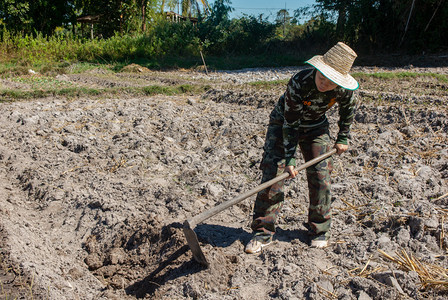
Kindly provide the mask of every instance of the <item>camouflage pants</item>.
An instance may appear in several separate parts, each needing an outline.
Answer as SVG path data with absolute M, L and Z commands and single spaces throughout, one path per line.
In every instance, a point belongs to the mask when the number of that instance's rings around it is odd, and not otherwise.
M 330 208 L 331 204 L 330 185 L 331 185 L 330 174 L 332 170 L 333 162 L 332 158 L 330 157 L 306 169 L 308 185 L 309 197 L 308 225 L 311 227 L 311 234 L 326 234 L 329 238 L 329 231 L 331 223 L 331 215 Z M 255 233 L 274 234 L 276 218 L 281 210 L 284 200 L 283 181 L 261 191 L 257 195 L 254 210 L 253 220 L 251 227 Z M 260 168 L 263 172 L 262 183 L 267 181 L 282 173 L 284 169 L 284 154 L 282 126 L 279 122 L 271 122 L 268 128 L 264 149 L 264 153 Z M 306 162 L 330 150 L 331 146 L 328 125 L 328 121 L 321 126 L 312 128 L 300 128 L 299 143 L 300 149 Z

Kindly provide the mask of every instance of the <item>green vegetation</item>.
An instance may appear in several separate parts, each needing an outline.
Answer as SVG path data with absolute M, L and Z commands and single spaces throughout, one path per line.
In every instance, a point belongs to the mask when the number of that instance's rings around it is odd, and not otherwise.
M 17 77 L 11 78 L 11 81 L 14 82 L 29 84 L 30 85 L 32 89 L 40 89 L 44 86 L 49 86 L 49 85 L 55 88 L 63 88 L 69 86 L 73 85 L 72 84 L 66 81 L 64 81 L 58 80 L 52 77 L 46 76 L 36 76 L 32 77 L 28 76 L 21 76 Z
M 110 88 L 99 89 L 80 87 L 71 87 L 65 88 L 61 86 L 59 87 L 33 87 L 33 89 L 28 90 L 0 89 L 0 102 L 43 98 L 51 96 L 62 96 L 70 98 L 86 96 L 93 97 L 104 97 L 130 95 L 136 96 L 165 95 L 171 96 L 184 94 L 189 95 L 200 94 L 210 89 L 210 85 L 194 85 L 182 84 L 184 85 L 166 86 L 155 85 L 140 87 Z M 35 80 L 31 80 L 32 83 L 36 82 Z
M 0 67 L 0 74 L 10 73 L 21 74 L 26 74 L 29 67 L 39 71 L 43 68 L 60 70 L 74 62 L 79 62 L 77 67 L 80 71 L 87 69 L 93 64 L 106 64 L 125 65 L 131 62 L 135 62 L 152 69 L 168 68 L 172 67 L 191 68 L 202 64 L 200 53 L 201 46 L 198 40 L 192 36 L 190 43 L 182 49 L 172 40 L 171 35 L 181 36 L 184 27 L 193 26 L 189 23 L 181 24 L 165 22 L 146 34 L 115 36 L 108 39 L 78 40 L 68 38 L 62 41 L 60 37 L 53 36 L 45 38 L 40 35 L 34 38 L 28 36 L 24 38 L 9 36 L 5 43 L 0 44 L 0 49 L 5 56 L 3 63 Z M 302 59 L 293 54 L 264 55 L 260 54 L 240 54 L 236 55 L 225 53 L 221 55 L 205 55 L 206 63 L 213 69 L 250 67 L 257 66 L 276 66 L 297 64 L 305 59 L 304 55 Z M 161 30 L 167 31 L 161 34 Z
M 144 86 L 120 87 L 105 87 L 95 88 L 78 86 L 70 81 L 66 81 L 50 75 L 44 75 L 40 74 L 32 75 L 28 74 L 15 76 L 3 74 L 7 81 L 14 84 L 17 84 L 23 88 L 9 88 L 3 87 L 0 83 L 0 101 L 13 101 L 58 96 L 70 98 L 83 97 L 87 96 L 89 97 L 104 98 L 116 96 L 141 96 L 164 95 L 170 96 L 179 95 L 199 95 L 211 89 L 210 84 L 199 81 L 188 84 L 160 85 L 160 84 Z M 432 73 L 394 72 L 379 72 L 377 73 L 354 73 L 353 76 L 361 82 L 369 78 L 373 78 L 379 80 L 414 80 L 418 78 L 430 77 L 440 84 L 433 87 L 433 93 L 441 93 L 448 79 L 447 75 Z M 96 65 L 98 64 L 77 63 L 65 67 L 66 72 L 73 74 L 95 70 L 93 78 L 111 78 L 120 79 L 114 74 L 114 70 L 121 70 L 122 64 Z M 259 90 L 272 90 L 272 88 L 282 88 L 287 84 L 288 79 L 264 81 L 256 81 L 247 83 L 244 85 L 255 87 Z M 98 74 L 97 72 L 102 69 L 109 75 Z M 365 82 L 362 86 L 367 86 L 374 83 Z M 369 97 L 365 95 L 365 100 Z
M 85 63 L 119 66 L 134 62 L 151 69 L 172 68 L 193 68 L 202 65 L 201 52 L 205 57 L 208 66 L 212 69 L 227 69 L 248 67 L 298 65 L 312 54 L 324 52 L 337 41 L 342 40 L 352 46 L 361 55 L 365 53 L 398 51 L 410 53 L 447 50 L 448 42 L 444 35 L 448 30 L 448 9 L 438 0 L 418 1 L 396 0 L 373 1 L 317 0 L 314 7 L 298 7 L 291 16 L 287 10 L 280 10 L 274 22 L 260 16 L 246 16 L 236 19 L 230 19 L 229 14 L 232 9 L 230 0 L 217 0 L 201 11 L 197 1 L 173 1 L 145 0 L 141 1 L 129 0 L 118 1 L 110 0 L 75 1 L 71 0 L 42 1 L 9 0 L 0 2 L 0 76 L 26 74 L 29 68 L 42 72 L 65 73 L 67 67 L 77 63 L 79 68 L 88 67 Z M 175 21 L 163 12 L 181 7 L 183 21 Z M 87 20 L 78 17 L 89 17 L 93 23 L 81 23 Z
M 57 79 L 57 74 L 72 74 L 90 72 L 112 74 L 132 63 L 151 69 L 204 69 L 203 56 L 208 70 L 235 69 L 254 67 L 275 67 L 300 65 L 313 54 L 324 52 L 337 41 L 342 40 L 354 47 L 362 57 L 362 52 L 401 50 L 405 52 L 442 50 L 448 48 L 448 40 L 441 37 L 448 29 L 446 19 L 448 11 L 439 5 L 439 0 L 429 0 L 424 4 L 417 1 L 411 8 L 407 0 L 374 1 L 316 0 L 316 6 L 305 8 L 298 7 L 292 17 L 287 10 L 280 10 L 274 23 L 260 16 L 246 16 L 236 19 L 230 19 L 231 2 L 227 0 L 216 0 L 212 5 L 201 11 L 196 1 L 182 1 L 182 20 L 173 20 L 163 11 L 172 10 L 177 7 L 177 1 L 144 0 L 140 1 L 130 0 L 82 1 L 58 0 L 51 4 L 47 1 L 0 0 L 0 77 L 8 80 L 8 84 L 23 87 L 19 89 L 0 87 L 0 96 L 3 101 L 57 96 L 74 97 L 81 96 L 100 97 L 122 93 L 137 95 L 151 95 L 158 94 L 171 95 L 200 93 L 210 88 L 201 84 L 188 85 L 102 88 L 75 87 L 68 81 Z M 401 79 L 412 79 L 418 76 L 429 76 L 440 82 L 448 82 L 447 76 L 440 74 L 394 73 L 354 74 L 356 78 Z M 268 82 L 254 82 L 248 84 L 264 90 L 286 84 L 284 80 Z M 96 20 L 91 24 L 81 23 L 80 17 L 87 16 Z M 412 11 L 419 11 L 419 15 L 412 15 Z
M 443 74 L 431 73 L 424 73 L 402 72 L 379 72 L 377 73 L 355 73 L 351 75 L 356 78 L 366 78 L 371 77 L 381 79 L 410 79 L 420 77 L 431 77 L 436 79 L 439 81 L 444 82 L 448 82 L 448 76 Z
M 252 82 L 248 83 L 249 85 L 264 89 L 268 89 L 272 87 L 279 86 L 284 86 L 288 83 L 289 79 L 284 79 L 286 80 L 280 80 L 266 81 L 262 81 Z

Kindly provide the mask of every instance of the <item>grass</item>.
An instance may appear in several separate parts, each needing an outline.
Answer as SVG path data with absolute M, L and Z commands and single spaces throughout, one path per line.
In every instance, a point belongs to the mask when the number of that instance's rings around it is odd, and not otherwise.
M 40 89 L 48 86 L 52 86 L 54 88 L 63 88 L 72 86 L 73 84 L 67 81 L 60 80 L 53 78 L 55 77 L 47 76 L 19 76 L 9 79 L 13 82 L 22 83 L 30 85 L 32 89 Z
M 203 85 L 197 85 L 181 84 L 183 85 L 169 86 L 162 86 L 154 85 L 141 88 L 133 88 L 138 92 L 142 92 L 148 96 L 161 94 L 170 96 L 184 94 L 196 94 L 201 93 L 211 88 L 207 85 L 201 86 Z
M 247 68 L 268 67 L 279 67 L 298 66 L 302 65 L 306 58 L 299 57 L 292 55 L 279 54 L 277 55 L 228 55 L 218 56 L 204 57 L 208 68 L 212 70 L 234 70 Z M 202 62 L 198 63 L 198 64 L 202 65 Z
M 63 80 L 59 80 L 52 76 L 46 75 L 33 76 L 20 74 L 19 69 L 7 75 L 10 81 L 22 84 L 28 85 L 28 89 L 2 89 L 0 84 L 0 102 L 7 102 L 20 100 L 24 100 L 54 96 L 60 96 L 70 98 L 87 96 L 92 97 L 101 97 L 114 96 L 124 94 L 138 96 L 167 95 L 167 96 L 200 94 L 210 89 L 210 85 L 201 83 L 197 84 L 181 84 L 172 86 L 158 85 L 153 85 L 141 87 L 90 88 L 86 87 L 76 87 L 71 83 Z M 372 74 L 362 73 L 357 73 L 353 75 L 358 78 L 365 77 L 373 77 L 381 79 L 395 78 L 415 78 L 418 76 L 431 76 L 438 79 L 446 80 L 446 76 L 440 74 L 394 73 L 376 73 Z M 248 82 L 247 85 L 267 90 L 276 87 L 286 86 L 288 79 L 282 80 Z M 95 64 L 78 63 L 67 67 L 71 73 L 82 73 L 99 67 Z M 112 72 L 113 68 L 122 69 L 113 65 L 100 66 L 108 72 Z M 12 73 L 21 75 L 10 77 Z M 5 69 L 0 66 L 0 70 Z
M 210 89 L 210 85 L 198 85 L 180 84 L 182 85 L 168 86 L 154 85 L 142 87 L 132 87 L 108 88 L 100 89 L 96 88 L 74 87 L 70 87 L 58 89 L 52 88 L 45 89 L 23 90 L 7 89 L 0 90 L 0 102 L 10 102 L 20 100 L 26 100 L 50 97 L 51 96 L 61 96 L 71 98 L 87 96 L 92 97 L 105 97 L 121 95 L 142 96 L 165 95 L 169 96 L 180 95 L 187 95 L 200 94 Z
M 287 82 L 288 84 L 289 79 L 286 79 L 282 80 L 265 81 L 249 82 L 248 85 L 264 89 L 267 89 L 278 86 L 286 86 Z
M 220 70 L 235 70 L 247 68 L 268 67 L 284 67 L 298 65 L 302 65 L 306 58 L 300 58 L 294 55 L 242 55 L 227 54 L 227 55 L 218 56 L 214 55 L 210 56 L 204 55 L 205 62 L 209 71 Z M 116 71 L 120 70 L 122 67 L 132 63 L 135 63 L 147 68 L 155 70 L 175 69 L 179 68 L 188 69 L 195 69 L 203 66 L 203 62 L 200 56 L 193 56 L 188 56 L 183 57 L 175 56 L 167 56 L 160 58 L 146 59 L 148 58 L 137 58 L 128 60 L 118 61 L 110 63 L 115 66 L 111 68 Z
M 0 81 L 0 102 L 23 100 L 56 96 L 71 98 L 84 96 L 93 97 L 101 97 L 114 96 L 122 94 L 137 96 L 168 95 L 167 96 L 200 94 L 212 88 L 206 83 L 180 84 L 172 86 L 160 85 L 153 85 L 141 87 L 107 87 L 101 88 L 81 87 L 68 81 L 56 79 L 57 74 L 79 74 L 88 72 L 92 70 L 104 70 L 105 75 L 121 71 L 123 67 L 132 63 L 136 63 L 149 69 L 178 68 L 196 69 L 203 68 L 202 60 L 198 57 L 166 57 L 158 60 L 147 58 L 140 58 L 132 60 L 99 63 L 95 62 L 78 62 L 70 63 L 63 61 L 52 63 L 41 63 L 32 65 L 8 62 L 0 62 L 0 77 L 24 86 L 24 88 L 3 88 Z M 300 61 L 297 57 L 284 55 L 272 56 L 265 55 L 251 56 L 234 56 L 227 55 L 219 57 L 215 56 L 205 57 L 208 70 L 219 69 L 239 69 L 252 67 L 301 65 Z M 381 80 L 395 80 L 400 79 L 413 80 L 420 77 L 430 77 L 444 83 L 448 81 L 448 76 L 443 74 L 429 73 L 397 72 L 380 72 L 378 73 L 354 73 L 353 76 L 358 79 L 375 78 Z M 265 90 L 286 86 L 288 79 L 280 80 L 250 82 L 246 85 Z M 30 68 L 39 74 L 30 75 Z
M 113 71 L 113 67 L 114 68 L 120 64 L 102 64 L 96 63 L 80 62 L 76 62 L 66 67 L 68 73 L 77 74 L 86 72 L 91 70 L 100 68 L 101 69 L 106 70 L 104 71 L 109 72 Z
M 95 68 L 102 68 L 114 71 L 119 71 L 125 66 L 134 63 L 153 70 L 161 70 L 182 68 L 187 69 L 193 69 L 204 66 L 200 55 L 176 56 L 168 55 L 163 57 L 139 57 L 122 59 L 96 60 L 85 61 L 67 60 L 59 60 L 47 61 L 49 60 L 21 61 L 12 59 L 0 61 L 0 77 L 14 76 L 27 74 L 29 69 L 42 73 L 46 73 L 50 72 L 58 74 L 67 73 L 80 73 Z M 298 65 L 302 65 L 306 57 L 299 57 L 293 54 L 277 54 L 241 55 L 228 54 L 218 56 L 214 55 L 210 56 L 204 55 L 204 59 L 207 66 L 208 70 L 232 70 L 248 68 L 265 67 L 282 67 Z
M 448 76 L 443 74 L 431 73 L 424 73 L 404 72 L 380 72 L 376 73 L 352 73 L 353 77 L 358 78 L 369 78 L 369 77 L 388 80 L 389 79 L 413 79 L 421 77 L 429 77 L 437 79 L 439 81 L 444 82 L 448 82 Z
M 113 68 L 117 68 L 117 72 L 120 64 L 117 63 L 106 64 L 83 62 L 76 62 L 72 63 L 64 62 L 58 62 L 43 64 L 37 64 L 23 65 L 15 63 L 7 62 L 0 62 L 0 78 L 13 78 L 15 77 L 29 75 L 29 70 L 32 70 L 41 74 L 44 74 L 48 76 L 54 76 L 58 74 L 77 74 L 86 72 L 90 70 L 97 69 L 103 69 L 107 72 L 112 72 Z

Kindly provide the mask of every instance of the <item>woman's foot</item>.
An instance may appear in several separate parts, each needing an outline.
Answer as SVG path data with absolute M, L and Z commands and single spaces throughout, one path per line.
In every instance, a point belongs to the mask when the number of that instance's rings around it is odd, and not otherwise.
M 272 242 L 272 235 L 261 234 L 257 234 L 253 236 L 253 237 L 248 243 L 245 248 L 245 252 L 249 254 L 254 254 L 259 252 L 265 247 L 271 244 Z
M 311 245 L 309 246 L 316 248 L 324 248 L 328 246 L 328 238 L 325 233 L 317 235 L 316 235 L 311 238 Z

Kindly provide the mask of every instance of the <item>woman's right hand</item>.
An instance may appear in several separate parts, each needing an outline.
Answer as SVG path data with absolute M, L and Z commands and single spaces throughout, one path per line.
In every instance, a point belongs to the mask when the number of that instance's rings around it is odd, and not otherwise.
M 285 168 L 285 172 L 288 172 L 290 175 L 291 176 L 287 178 L 290 179 L 291 179 L 296 177 L 298 173 L 298 171 L 296 170 L 294 170 L 294 166 L 286 166 Z

